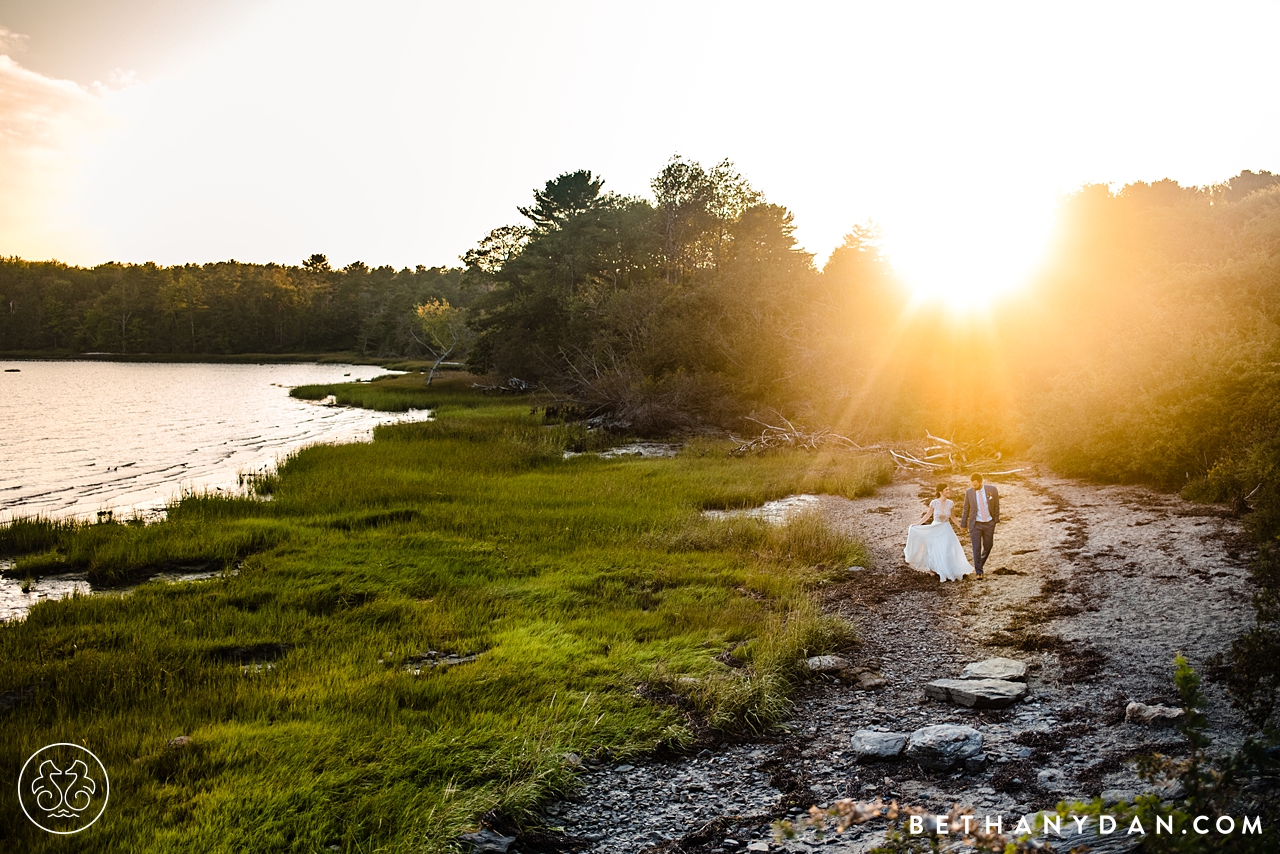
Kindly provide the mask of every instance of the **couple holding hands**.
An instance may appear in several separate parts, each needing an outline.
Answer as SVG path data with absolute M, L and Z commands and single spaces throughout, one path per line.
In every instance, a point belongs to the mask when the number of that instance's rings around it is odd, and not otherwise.
M 994 485 L 984 485 L 982 475 L 974 473 L 970 478 L 970 488 L 965 491 L 962 513 L 958 514 L 947 483 L 939 483 L 936 488 L 936 498 L 931 502 L 918 524 L 909 527 L 904 555 L 908 565 L 919 571 L 936 573 L 942 581 L 959 579 L 974 572 L 978 578 L 984 576 L 983 568 L 992 548 L 995 527 L 999 520 L 999 493 Z M 951 525 L 954 521 L 969 532 L 974 560 L 973 566 L 968 562 L 963 547 Z

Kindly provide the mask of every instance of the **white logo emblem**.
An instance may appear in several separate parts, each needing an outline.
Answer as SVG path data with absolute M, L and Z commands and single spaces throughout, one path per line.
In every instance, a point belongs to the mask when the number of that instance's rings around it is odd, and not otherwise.
M 109 794 L 109 782 L 105 767 L 92 752 L 81 746 L 69 743 L 57 743 L 42 748 L 32 755 L 23 766 L 18 782 L 20 804 L 27 817 L 38 827 L 50 833 L 65 835 L 79 832 L 93 824 L 105 810 Z

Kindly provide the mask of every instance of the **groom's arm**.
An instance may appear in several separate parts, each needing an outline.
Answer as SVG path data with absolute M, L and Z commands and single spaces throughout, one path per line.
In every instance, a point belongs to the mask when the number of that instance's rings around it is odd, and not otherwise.
M 967 530 L 970 511 L 970 494 L 968 490 L 966 490 L 965 495 L 962 516 L 960 523 L 960 527 Z
M 991 499 L 989 503 L 993 524 L 998 524 L 1000 519 L 999 502 L 999 496 L 998 489 L 993 486 L 991 488 L 992 492 Z

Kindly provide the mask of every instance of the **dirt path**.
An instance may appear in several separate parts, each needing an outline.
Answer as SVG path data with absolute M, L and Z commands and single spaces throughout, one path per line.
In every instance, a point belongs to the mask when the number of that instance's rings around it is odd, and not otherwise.
M 816 678 L 802 691 L 785 737 L 754 744 L 724 745 L 688 758 L 592 768 L 576 798 L 550 807 L 546 823 L 564 828 L 563 850 L 696 852 L 760 850 L 774 820 L 844 797 L 897 799 L 946 811 L 955 801 L 1015 821 L 1021 815 L 1068 798 L 1129 797 L 1142 789 L 1131 758 L 1156 749 L 1176 753 L 1182 746 L 1176 731 L 1125 723 L 1124 710 L 1129 700 L 1177 705 L 1172 680 L 1172 657 L 1181 651 L 1202 674 L 1213 674 L 1208 663 L 1250 624 L 1249 548 L 1237 521 L 1218 511 L 1138 488 L 1102 487 L 1035 473 L 999 480 L 1002 515 L 986 579 L 946 583 L 907 568 L 901 557 L 906 527 L 918 519 L 933 482 L 905 474 L 870 498 L 856 501 L 823 497 L 820 505 L 833 522 L 871 544 L 875 564 L 825 591 L 825 607 L 857 622 L 863 642 L 849 654 L 858 667 L 881 672 L 889 684 L 882 690 L 860 690 L 827 677 Z M 905 761 L 855 764 L 849 738 L 860 728 L 906 732 L 935 723 L 961 723 L 982 731 L 990 766 L 978 773 L 928 773 Z M 957 676 L 965 663 L 997 655 L 1024 660 L 1030 667 L 1028 700 L 1006 710 L 978 712 L 926 700 L 922 686 L 933 679 Z M 1221 686 L 1206 678 L 1209 717 L 1217 745 L 1236 744 L 1243 730 Z M 878 837 L 871 829 L 818 840 L 811 835 L 767 850 L 862 852 Z

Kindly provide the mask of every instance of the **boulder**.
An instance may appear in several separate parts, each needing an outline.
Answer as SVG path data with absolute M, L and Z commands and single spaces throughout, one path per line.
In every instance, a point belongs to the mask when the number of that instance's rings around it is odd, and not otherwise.
M 942 701 L 949 701 L 961 706 L 973 708 L 1003 708 L 1011 705 L 1026 696 L 1028 691 L 1026 683 L 995 679 L 940 679 L 925 685 L 925 693 L 929 698 Z
M 462 842 L 470 845 L 469 851 L 473 854 L 507 854 L 512 844 L 516 841 L 516 837 L 508 837 L 487 828 L 482 828 L 475 832 L 462 834 L 458 839 Z
M 1009 681 L 1025 682 L 1027 668 L 1025 663 L 1010 658 L 995 657 L 980 662 L 970 663 L 965 666 L 959 678 L 963 680 L 982 679 L 993 679 Z
M 892 759 L 900 755 L 904 749 L 908 738 L 907 734 L 881 732 L 870 730 L 858 730 L 851 739 L 852 748 L 856 756 L 857 761 L 864 762 Z
M 948 724 L 926 726 L 913 732 L 909 738 L 905 751 L 906 755 L 927 770 L 948 770 L 964 764 L 966 760 L 977 756 L 982 751 L 983 737 L 981 733 L 970 727 Z
M 851 665 L 850 661 L 840 656 L 832 655 L 821 655 L 808 658 L 807 664 L 810 671 L 814 673 L 833 673 L 848 669 Z
M 1126 708 L 1125 718 L 1126 722 L 1150 726 L 1168 726 L 1178 724 L 1183 718 L 1184 714 L 1183 710 L 1160 705 L 1149 706 L 1138 702 L 1130 702 Z

